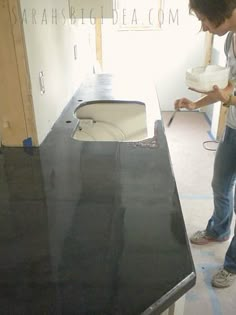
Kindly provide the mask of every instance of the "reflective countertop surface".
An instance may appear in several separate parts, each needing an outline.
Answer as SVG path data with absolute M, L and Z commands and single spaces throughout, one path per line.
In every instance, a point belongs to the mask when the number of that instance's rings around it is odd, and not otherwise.
M 89 91 L 82 86 L 60 117 L 51 132 L 39 148 L 1 148 L 0 159 L 0 300 L 1 314 L 6 314 L 107 315 L 118 315 L 157 314 L 169 306 L 190 289 L 195 283 L 195 272 L 187 237 L 176 185 L 172 170 L 166 138 L 161 120 L 156 120 L 154 138 L 149 141 L 137 143 L 101 142 L 82 142 L 74 141 L 71 136 L 76 120 L 72 114 L 77 105 L 78 98 L 89 99 Z M 110 82 L 110 77 L 105 77 L 105 83 Z M 101 94 L 97 93 L 96 98 Z

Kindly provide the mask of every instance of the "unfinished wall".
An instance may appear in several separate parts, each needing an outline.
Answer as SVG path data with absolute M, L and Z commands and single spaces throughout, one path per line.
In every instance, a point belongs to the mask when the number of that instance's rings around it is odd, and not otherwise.
M 29 66 L 32 89 L 32 93 L 39 144 L 41 143 L 68 102 L 78 87 L 83 77 L 92 72 L 93 60 L 94 58 L 92 44 L 93 39 L 94 25 L 87 23 L 86 25 L 74 20 L 70 19 L 68 1 L 64 0 L 21 0 L 22 21 L 24 29 Z M 43 75 L 44 86 L 45 92 L 43 93 L 39 80 L 40 73 L 44 74 Z
M 119 22 L 116 18 L 112 21 L 105 21 L 103 28 L 103 59 L 104 70 L 110 72 L 131 72 L 138 76 L 147 76 L 153 78 L 156 85 L 162 111 L 163 110 L 173 110 L 174 100 L 183 96 L 194 99 L 200 96 L 196 93 L 189 91 L 185 84 L 185 73 L 187 68 L 204 64 L 205 50 L 205 33 L 199 32 L 200 24 L 196 17 L 189 15 L 188 6 L 188 1 L 184 0 L 175 1 L 171 0 L 165 0 L 164 3 L 163 11 L 159 12 L 159 18 L 155 19 L 161 23 L 161 29 L 151 30 L 123 30 L 119 29 Z M 120 12 L 120 19 L 123 26 L 129 23 L 133 18 L 133 26 L 135 26 L 135 16 L 126 12 Z M 150 11 L 154 17 L 158 12 Z M 139 21 L 138 9 L 136 13 L 137 20 Z M 149 15 L 145 16 L 147 22 Z M 136 8 L 134 6 L 133 12 Z

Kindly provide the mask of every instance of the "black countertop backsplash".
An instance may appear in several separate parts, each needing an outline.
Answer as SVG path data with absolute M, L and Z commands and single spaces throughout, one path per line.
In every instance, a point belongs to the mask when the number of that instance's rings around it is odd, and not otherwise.
M 62 315 L 119 315 L 158 314 L 189 290 L 195 283 L 195 272 L 187 237 L 176 185 L 172 170 L 167 143 L 161 120 L 156 120 L 154 140 L 137 143 L 103 142 L 80 142 L 70 138 L 77 122 L 73 114 L 79 99 L 87 100 L 112 98 L 111 91 L 106 87 L 111 80 L 111 76 L 101 75 L 102 80 L 95 76 L 96 80 L 90 80 L 88 85 L 83 85 L 68 105 L 45 140 L 39 148 L 2 148 L 0 158 L 0 315 L 45 315 L 49 314 Z

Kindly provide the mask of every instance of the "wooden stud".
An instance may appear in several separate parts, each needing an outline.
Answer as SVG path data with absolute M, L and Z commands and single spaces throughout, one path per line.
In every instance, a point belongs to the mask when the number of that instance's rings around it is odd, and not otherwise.
M 227 115 L 228 111 L 228 108 L 223 106 L 224 105 L 221 105 L 219 119 L 217 131 L 217 137 L 216 135 L 217 140 L 220 140 L 223 134 L 225 128 Z
M 214 37 L 212 33 L 206 32 L 205 41 L 205 48 L 206 46 L 205 54 L 205 58 L 204 65 L 206 66 L 210 64 L 211 63 L 212 49 L 213 45 L 213 41 Z
M 103 65 L 103 61 L 102 46 L 102 22 L 101 18 L 96 18 L 96 57 L 99 64 L 102 70 Z

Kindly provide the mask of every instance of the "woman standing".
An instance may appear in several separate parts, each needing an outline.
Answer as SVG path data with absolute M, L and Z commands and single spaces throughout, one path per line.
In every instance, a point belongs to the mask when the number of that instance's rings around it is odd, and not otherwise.
M 236 96 L 234 93 L 235 86 L 232 82 L 236 77 L 236 0 L 189 0 L 190 12 L 194 12 L 196 16 L 202 24 L 202 30 L 207 31 L 218 36 L 222 36 L 229 32 L 227 43 L 229 47 L 227 55 L 227 63 L 231 70 L 231 79 L 228 85 L 225 89 L 220 89 L 216 86 L 213 87 L 213 91 L 207 93 L 199 99 L 194 101 L 184 98 L 176 100 L 175 105 L 176 109 L 180 108 L 195 109 L 220 101 L 228 108 L 227 120 L 224 135 L 218 147 L 214 164 L 214 173 L 212 182 L 212 186 L 214 199 L 214 208 L 213 213 L 204 231 L 198 231 L 191 236 L 190 241 L 194 244 L 201 245 L 205 245 L 211 242 L 220 242 L 228 240 L 230 235 L 230 230 L 234 209 L 234 187 L 236 176 Z M 213 276 L 212 285 L 219 288 L 229 287 L 236 278 L 236 228 L 235 228 L 233 237 L 225 256 L 223 267 Z

